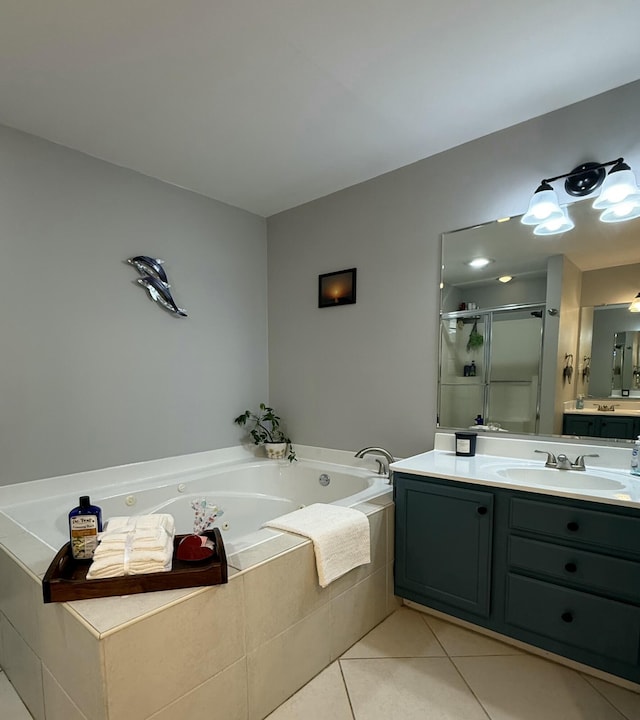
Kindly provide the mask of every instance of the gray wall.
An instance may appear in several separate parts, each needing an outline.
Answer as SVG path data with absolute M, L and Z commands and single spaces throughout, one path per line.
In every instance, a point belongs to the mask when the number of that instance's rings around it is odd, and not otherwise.
M 640 168 L 640 136 L 637 131 L 640 102 L 640 81 L 450 150 L 401 169 L 269 218 L 268 225 L 270 399 L 288 419 L 292 436 L 300 443 L 354 450 L 369 444 L 382 444 L 399 457 L 432 448 L 436 417 L 440 233 L 524 212 L 529 199 L 542 178 L 562 173 L 587 160 L 607 161 L 623 155 L 638 172 Z M 358 267 L 358 304 L 326 309 L 317 309 L 317 274 L 351 267 Z
M 238 444 L 241 433 L 232 421 L 237 414 L 267 397 L 267 291 L 266 222 L 257 216 L 0 126 L 0 289 L 3 307 L 0 322 L 2 345 L 0 381 L 0 484 Z M 138 273 L 122 261 L 139 253 L 163 258 L 176 300 L 190 315 L 180 320 L 160 309 L 134 281 Z

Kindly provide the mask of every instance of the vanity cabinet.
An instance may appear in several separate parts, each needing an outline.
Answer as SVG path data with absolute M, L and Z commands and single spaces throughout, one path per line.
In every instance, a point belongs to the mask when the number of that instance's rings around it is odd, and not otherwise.
M 413 593 L 425 596 L 445 605 L 462 609 L 479 616 L 488 617 L 490 607 L 490 578 L 492 553 L 493 493 L 481 490 L 441 486 L 403 477 L 400 483 L 396 483 L 396 512 L 403 520 L 403 532 L 397 535 L 396 582 Z
M 616 415 L 576 414 L 564 413 L 563 418 L 563 434 L 592 437 L 627 439 L 635 439 L 640 433 L 640 418 L 633 416 Z
M 401 473 L 395 475 L 396 513 L 396 545 L 395 594 L 541 648 L 636 682 L 640 682 L 640 511 L 632 508 Z

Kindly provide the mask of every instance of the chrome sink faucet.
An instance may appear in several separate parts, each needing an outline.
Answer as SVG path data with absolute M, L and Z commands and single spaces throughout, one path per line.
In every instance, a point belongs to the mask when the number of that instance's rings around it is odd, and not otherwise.
M 569 470 L 573 468 L 571 462 L 566 454 L 562 453 L 563 454 L 558 454 L 557 458 L 557 462 L 556 466 L 558 470 Z
M 388 466 L 396 459 L 388 451 L 380 447 L 367 447 L 358 451 L 355 455 L 355 457 L 362 459 L 365 455 L 370 454 L 380 455 L 384 457 L 386 461 L 386 466 L 381 460 L 375 459 L 378 464 L 378 474 L 387 476 L 389 479 L 389 484 L 392 484 L 392 472 Z
M 566 454 L 562 453 L 556 457 L 554 454 L 548 451 L 534 450 L 534 452 L 548 455 L 545 467 L 561 470 L 570 470 L 585 471 L 586 467 L 584 461 L 584 457 L 599 457 L 599 454 L 586 454 L 578 455 L 574 462 L 571 462 Z

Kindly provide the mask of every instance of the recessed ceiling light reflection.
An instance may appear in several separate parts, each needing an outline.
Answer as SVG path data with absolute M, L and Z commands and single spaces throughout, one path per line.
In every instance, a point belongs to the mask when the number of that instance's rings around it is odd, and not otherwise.
M 500 277 L 499 276 L 498 281 L 502 283 L 506 283 L 510 282 L 513 278 L 512 276 L 508 275 L 504 275 Z
M 493 260 L 487 258 L 479 257 L 480 258 L 475 258 L 471 260 L 466 263 L 471 267 L 477 269 L 483 268 L 490 264 Z
M 510 217 L 501 217 L 503 218 L 498 218 L 496 222 L 501 223 L 509 221 L 512 218 Z

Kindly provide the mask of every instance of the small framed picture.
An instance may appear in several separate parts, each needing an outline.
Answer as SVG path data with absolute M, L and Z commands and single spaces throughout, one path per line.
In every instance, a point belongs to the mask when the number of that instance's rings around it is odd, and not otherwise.
M 353 268 L 320 275 L 319 276 L 318 299 L 318 308 L 333 307 L 356 303 L 356 268 Z

